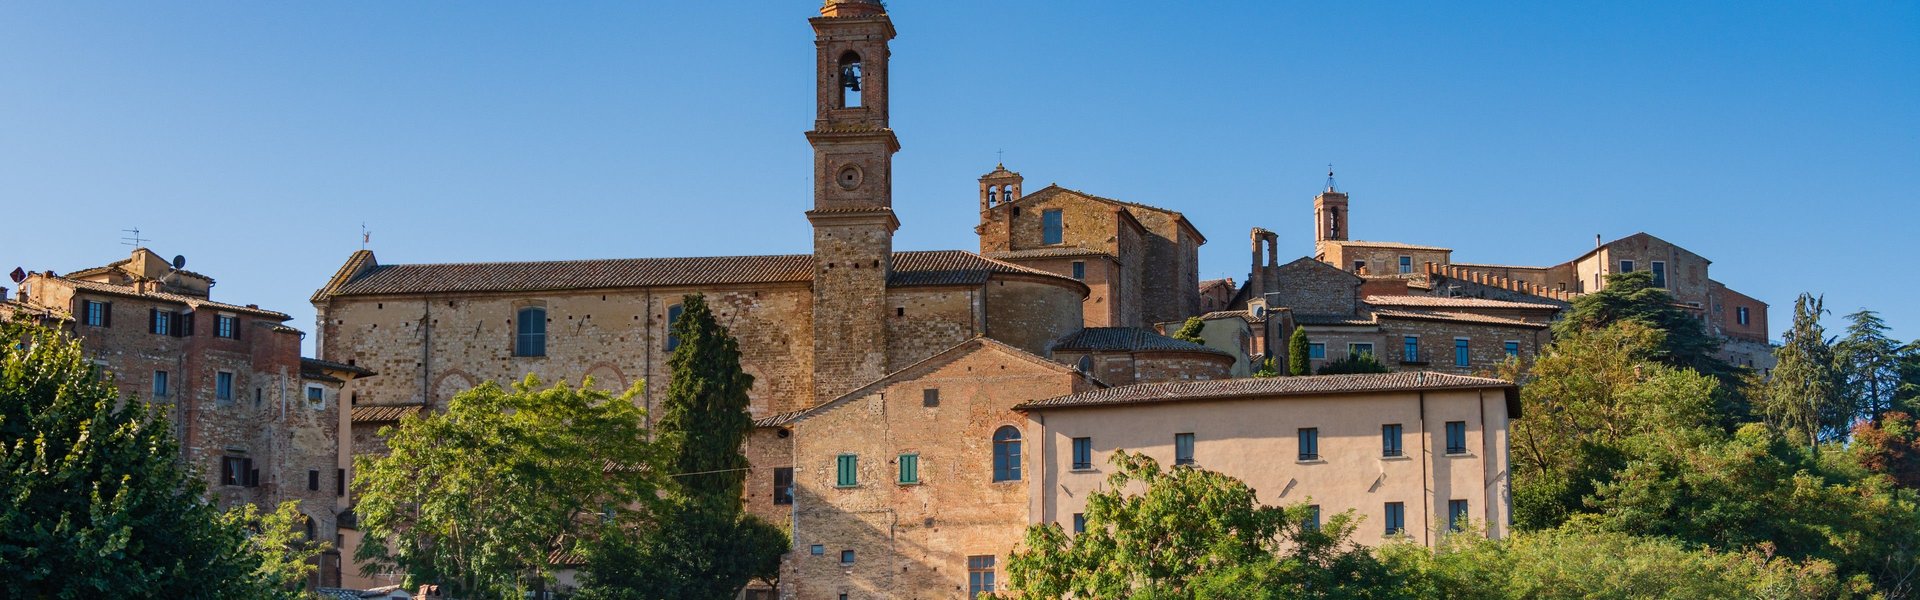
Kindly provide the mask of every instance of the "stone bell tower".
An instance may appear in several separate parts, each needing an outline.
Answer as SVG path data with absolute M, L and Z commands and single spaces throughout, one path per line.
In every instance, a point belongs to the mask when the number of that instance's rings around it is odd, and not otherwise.
M 891 207 L 891 158 L 900 145 L 889 125 L 888 75 L 889 43 L 896 33 L 880 0 L 826 0 L 818 16 L 809 20 L 816 34 L 816 122 L 807 137 L 814 150 L 814 207 L 806 213 L 814 231 L 813 329 L 814 403 L 824 402 L 884 376 L 886 361 L 886 284 L 891 266 L 891 235 L 900 225 Z
M 1348 223 L 1349 219 L 1348 208 L 1348 194 L 1338 191 L 1330 167 L 1326 188 L 1314 198 L 1314 208 L 1316 225 L 1315 242 L 1349 240 Z

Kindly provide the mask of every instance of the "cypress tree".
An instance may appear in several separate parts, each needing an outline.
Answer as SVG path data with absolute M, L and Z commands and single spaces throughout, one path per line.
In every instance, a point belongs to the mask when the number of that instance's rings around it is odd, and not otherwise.
M 741 369 L 738 341 L 714 319 L 703 295 L 695 294 L 683 298 L 681 316 L 670 327 L 679 342 L 668 361 L 672 377 L 657 427 L 669 456 L 669 468 L 678 484 L 672 488 L 688 499 L 736 512 L 740 509 L 747 460 L 742 449 L 753 424 L 748 409 L 753 378 Z
M 1290 338 L 1288 351 L 1289 365 L 1288 374 L 1294 376 L 1307 375 L 1311 373 L 1311 364 L 1309 354 L 1310 342 L 1303 328 L 1296 327 Z

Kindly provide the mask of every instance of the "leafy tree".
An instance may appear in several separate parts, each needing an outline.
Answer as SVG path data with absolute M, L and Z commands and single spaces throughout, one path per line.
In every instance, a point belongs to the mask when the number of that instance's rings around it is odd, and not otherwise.
M 1809 447 L 1817 446 L 1819 441 L 1843 438 L 1855 411 L 1843 394 L 1844 386 L 1842 375 L 1835 367 L 1835 354 L 1818 319 L 1825 313 L 1822 298 L 1803 293 L 1796 301 L 1792 326 L 1784 335 L 1782 346 L 1775 350 L 1776 365 L 1766 389 L 1764 409 L 1768 422 L 1785 431 L 1794 433 Z
M 154 410 L 146 401 L 120 398 L 115 387 L 87 361 L 78 342 L 60 331 L 16 320 L 0 320 L 0 498 L 0 580 L 11 597 L 59 599 L 98 598 L 199 598 L 216 589 L 225 597 L 292 598 L 281 580 L 263 578 L 263 555 L 254 551 L 245 530 L 231 525 L 205 496 L 205 483 L 183 463 L 164 410 Z
M 260 566 L 253 574 L 260 582 L 277 589 L 290 590 L 302 590 L 307 580 L 318 568 L 312 561 L 331 546 L 327 542 L 306 540 L 304 529 L 305 515 L 299 511 L 299 501 L 286 501 L 270 512 L 261 513 L 254 504 L 242 504 L 231 509 L 222 515 L 223 523 L 233 528 L 249 532 L 246 543 L 252 554 L 261 558 Z
M 1865 420 L 1856 423 L 1848 450 L 1855 456 L 1858 463 L 1870 472 L 1889 476 L 1896 484 L 1913 489 L 1920 489 L 1920 429 L 1916 429 L 1915 420 L 1905 412 L 1893 411 L 1885 414 L 1879 421 Z
M 1393 575 L 1368 552 L 1349 540 L 1357 519 L 1350 513 L 1334 515 L 1318 528 L 1306 525 L 1309 514 L 1305 503 L 1285 508 L 1259 505 L 1254 490 L 1232 477 L 1196 468 L 1165 469 L 1142 454 L 1116 452 L 1110 460 L 1116 468 L 1103 489 L 1088 495 L 1084 531 L 1070 536 L 1054 523 L 1029 527 L 1024 547 L 1015 551 L 1008 562 L 1009 589 L 1029 597 L 1134 598 L 1366 598 L 1395 596 Z
M 1311 374 L 1310 342 L 1304 328 L 1296 327 L 1290 336 L 1288 351 L 1289 362 L 1288 375 L 1299 376 Z
M 1610 274 L 1602 290 L 1576 298 L 1553 328 L 1554 338 L 1564 337 L 1578 330 L 1597 330 L 1622 321 L 1634 321 L 1663 332 L 1661 344 L 1652 357 L 1656 361 L 1678 368 L 1689 369 L 1720 379 L 1721 385 L 1715 396 L 1715 410 L 1722 426 L 1730 430 L 1748 418 L 1751 408 L 1746 389 L 1747 370 L 1733 365 L 1717 355 L 1722 342 L 1708 333 L 1702 320 L 1680 308 L 1668 290 L 1654 286 L 1650 270 Z
M 1172 335 L 1173 338 L 1198 344 L 1204 344 L 1205 342 L 1201 336 L 1205 323 L 1199 316 L 1189 318 L 1184 322 L 1183 326 Z
M 714 318 L 702 295 L 684 296 L 682 316 L 670 326 L 680 342 L 668 361 L 672 376 L 657 433 L 673 477 L 657 522 L 626 527 L 590 548 L 581 600 L 731 597 L 754 578 L 771 580 L 777 577 L 779 560 L 790 542 L 782 530 L 743 512 L 742 495 L 748 464 L 742 448 L 752 427 L 748 394 L 754 379 L 740 368 L 738 342 Z
M 1330 362 L 1322 366 L 1318 373 L 1324 375 L 1339 374 L 1389 373 L 1389 369 L 1381 363 L 1371 353 L 1361 353 Z
M 1258 378 L 1268 378 L 1280 376 L 1275 364 L 1275 359 L 1271 357 L 1267 357 L 1261 361 L 1261 367 L 1251 375 Z
M 1874 311 L 1864 309 L 1846 316 L 1849 323 L 1844 337 L 1832 346 L 1844 386 L 1844 394 L 1850 403 L 1858 408 L 1860 416 L 1877 420 L 1881 414 L 1894 409 L 1894 397 L 1900 386 L 1899 360 L 1901 345 L 1887 335 L 1889 328 Z
M 633 404 L 639 385 L 617 398 L 588 384 L 579 389 L 562 384 L 544 388 L 537 378 L 529 376 L 508 390 L 489 382 L 455 396 L 444 414 L 405 417 L 398 426 L 381 429 L 391 451 L 385 457 L 359 457 L 356 464 L 356 508 L 365 536 L 357 557 L 374 565 L 397 568 L 407 573 L 411 583 L 437 582 L 460 598 L 520 598 L 523 593 L 543 589 L 553 570 L 548 557 L 572 552 L 579 540 L 596 538 L 603 514 L 616 514 L 623 508 L 643 510 L 657 499 L 659 457 L 655 445 L 648 441 L 644 410 Z

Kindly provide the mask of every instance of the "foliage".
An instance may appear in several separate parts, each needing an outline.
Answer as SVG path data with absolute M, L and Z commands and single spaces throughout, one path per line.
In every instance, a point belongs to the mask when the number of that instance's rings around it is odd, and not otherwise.
M 205 483 L 182 462 L 165 413 L 136 398 L 124 400 L 85 357 L 78 342 L 60 331 L 15 320 L 0 320 L 0 498 L 0 579 L 13 597 L 60 599 L 118 597 L 201 597 L 209 590 L 220 590 L 229 597 L 290 598 L 292 594 L 259 574 L 273 570 L 253 548 L 245 531 L 228 523 L 205 497 Z
M 1836 364 L 1844 386 L 1843 393 L 1849 403 L 1856 408 L 1859 416 L 1876 420 L 1884 413 L 1895 409 L 1894 400 L 1901 383 L 1899 369 L 1901 345 L 1887 335 L 1889 328 L 1876 312 L 1864 309 L 1846 316 L 1849 323 L 1844 337 L 1833 345 Z
M 1205 323 L 1199 316 L 1187 318 L 1182 327 L 1171 336 L 1176 339 L 1204 345 L 1205 341 L 1201 336 Z
M 1363 353 L 1355 355 L 1350 355 L 1344 358 L 1329 362 L 1321 367 L 1318 372 L 1322 375 L 1341 374 L 1389 373 L 1389 369 L 1381 363 L 1371 353 Z
M 1280 376 L 1275 363 L 1275 359 L 1271 357 L 1267 357 L 1261 361 L 1261 367 L 1251 375 L 1256 378 L 1268 378 Z
M 253 504 L 242 504 L 231 509 L 222 515 L 222 522 L 230 527 L 248 532 L 247 544 L 252 554 L 261 557 L 260 565 L 253 575 L 260 582 L 273 588 L 295 590 L 303 588 L 307 580 L 318 568 L 312 561 L 331 546 L 327 542 L 307 540 L 305 534 L 305 516 L 299 509 L 299 501 L 290 500 L 280 504 L 274 511 L 263 513 Z
M 380 430 L 391 452 L 383 457 L 360 457 L 356 464 L 356 509 L 365 538 L 356 557 L 377 566 L 399 568 L 414 582 L 438 582 L 454 596 L 465 598 L 519 598 L 525 591 L 541 589 L 552 574 L 551 554 L 571 552 L 576 541 L 594 538 L 601 526 L 596 513 L 617 513 L 623 506 L 644 510 L 657 499 L 659 458 L 655 444 L 648 442 L 644 411 L 633 404 L 639 385 L 617 397 L 591 387 L 591 379 L 579 390 L 561 383 L 545 389 L 537 378 L 530 376 L 507 390 L 489 382 L 455 396 L 444 414 L 405 417 L 398 426 Z
M 1792 326 L 1783 336 L 1782 345 L 1774 351 L 1777 364 L 1767 385 L 1763 408 L 1768 422 L 1785 431 L 1793 433 L 1810 448 L 1821 441 L 1840 439 L 1845 435 L 1855 410 L 1844 395 L 1845 385 L 1842 374 L 1835 366 L 1835 354 L 1819 321 L 1824 312 L 1822 298 L 1803 293 L 1796 301 Z
M 1665 333 L 1653 359 L 1675 367 L 1687 368 L 1725 380 L 1738 371 L 1716 355 L 1721 342 L 1707 333 L 1701 320 L 1675 305 L 1675 300 L 1667 290 L 1654 286 L 1651 271 L 1634 271 L 1608 275 L 1604 289 L 1577 297 L 1552 329 L 1555 337 L 1563 337 L 1579 330 L 1597 330 L 1622 321 L 1636 321 Z
M 1871 472 L 1888 476 L 1898 485 L 1912 489 L 1920 489 L 1920 433 L 1913 418 L 1901 410 L 1885 413 L 1879 421 L 1861 420 L 1855 426 L 1849 450 L 1859 465 Z
M 1357 520 L 1350 512 L 1334 515 L 1318 528 L 1307 526 L 1308 508 L 1304 503 L 1284 508 L 1259 505 L 1254 490 L 1234 478 L 1205 470 L 1182 467 L 1166 470 L 1144 455 L 1117 451 L 1109 461 L 1116 467 L 1103 490 L 1088 495 L 1084 532 L 1069 537 L 1056 523 L 1029 527 L 1023 548 L 1015 551 L 1009 561 L 1010 590 L 1032 597 L 1137 598 L 1199 598 L 1392 597 L 1392 576 L 1372 554 L 1349 539 Z
M 1293 376 L 1311 375 L 1310 341 L 1304 329 L 1296 327 L 1290 336 L 1288 351 L 1289 364 L 1288 375 Z
M 742 494 L 748 463 L 742 449 L 752 426 L 748 402 L 753 379 L 740 368 L 738 342 L 716 321 L 702 294 L 684 297 L 682 315 L 670 326 L 680 342 L 668 361 L 672 376 L 657 433 L 673 477 L 655 523 L 630 523 L 590 547 L 580 600 L 732 597 L 753 578 L 771 580 L 777 577 L 779 558 L 789 545 L 785 532 L 742 511 Z
M 1893 406 L 1910 414 L 1920 414 L 1920 341 L 1916 341 L 1901 348 L 1895 359 L 1895 370 L 1897 374 L 1898 384 L 1893 396 Z

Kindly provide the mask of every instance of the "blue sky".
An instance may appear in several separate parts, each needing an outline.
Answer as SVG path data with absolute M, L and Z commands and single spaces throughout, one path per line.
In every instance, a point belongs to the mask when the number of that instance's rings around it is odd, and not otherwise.
M 896 158 L 897 249 L 975 249 L 975 178 L 992 168 L 998 150 L 1033 190 L 1050 183 L 1181 210 L 1213 241 L 1202 248 L 1202 277 L 1245 277 L 1248 227 L 1275 229 L 1285 253 L 1310 254 L 1310 202 L 1330 161 L 1351 198 L 1355 238 L 1452 246 L 1459 261 L 1549 265 L 1577 256 L 1594 242 L 1645 230 L 1711 258 L 1713 277 L 1770 303 L 1777 335 L 1799 291 L 1823 292 L 1836 314 L 1874 307 L 1904 340 L 1920 337 L 1911 252 L 1920 223 L 1920 7 L 1913 2 L 1799 3 L 1165 3 L 894 0 L 893 124 L 904 146 Z M 217 278 L 216 299 L 286 310 L 311 330 L 309 296 L 359 244 L 363 221 L 383 262 L 438 262 L 807 252 L 812 68 L 811 1 L 778 2 L 434 3 L 0 3 L 0 268 L 75 270 L 124 256 L 120 229 L 139 226 L 156 250 Z

